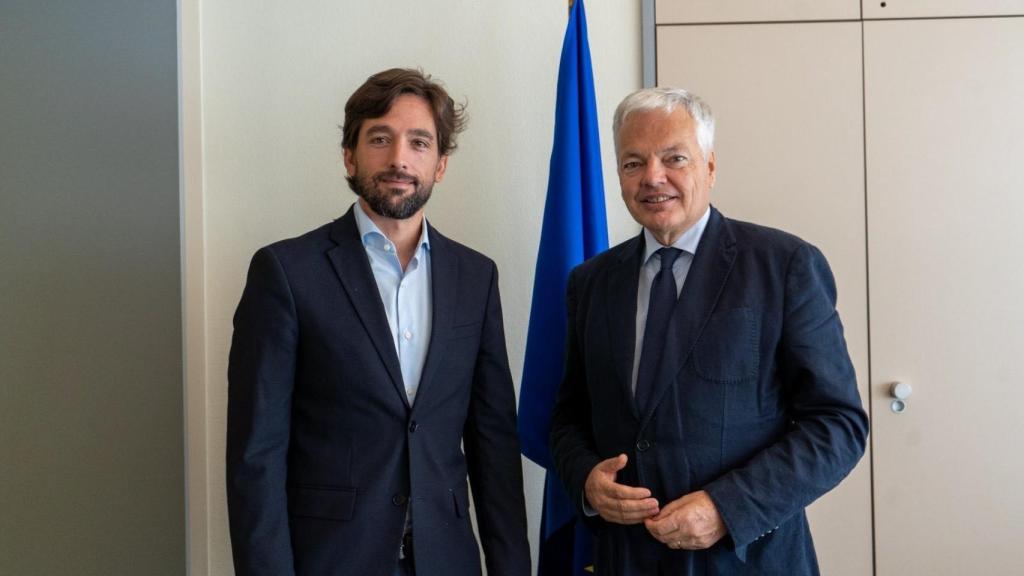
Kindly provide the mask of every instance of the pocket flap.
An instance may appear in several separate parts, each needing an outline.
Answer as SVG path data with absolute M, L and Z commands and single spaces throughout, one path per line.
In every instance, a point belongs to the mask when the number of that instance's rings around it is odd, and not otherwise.
M 464 484 L 456 488 L 450 490 L 453 495 L 455 513 L 459 518 L 466 517 L 469 511 L 468 489 L 466 485 Z
M 483 323 L 479 321 L 471 323 L 455 326 L 453 326 L 449 335 L 449 339 L 452 340 L 479 335 L 482 328 Z

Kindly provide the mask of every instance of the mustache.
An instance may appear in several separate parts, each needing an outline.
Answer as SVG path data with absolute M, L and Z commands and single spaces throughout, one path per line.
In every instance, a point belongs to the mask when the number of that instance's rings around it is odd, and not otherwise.
M 419 180 L 414 176 L 406 172 L 399 170 L 391 170 L 377 173 L 374 177 L 375 182 L 380 183 L 386 180 L 396 180 L 409 182 L 417 186 L 419 185 Z

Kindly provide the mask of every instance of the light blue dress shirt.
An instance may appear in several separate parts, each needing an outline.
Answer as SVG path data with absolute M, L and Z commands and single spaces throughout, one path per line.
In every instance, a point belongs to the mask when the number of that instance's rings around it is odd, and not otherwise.
M 399 360 L 405 389 L 411 406 L 415 400 L 430 340 L 432 323 L 432 306 L 430 249 L 427 222 L 424 218 L 419 244 L 406 269 L 402 269 L 395 245 L 386 237 L 363 210 L 357 201 L 354 208 L 356 222 L 386 314 Z
M 662 246 L 646 228 L 644 228 L 645 248 L 639 280 L 637 298 L 636 332 L 631 384 L 631 388 L 635 392 L 638 371 L 642 348 L 644 331 L 646 326 L 650 295 L 651 284 L 660 267 L 660 254 L 655 254 Z M 710 206 L 703 216 L 671 245 L 683 251 L 673 264 L 672 269 L 676 285 L 678 298 L 686 279 L 700 240 L 710 217 Z

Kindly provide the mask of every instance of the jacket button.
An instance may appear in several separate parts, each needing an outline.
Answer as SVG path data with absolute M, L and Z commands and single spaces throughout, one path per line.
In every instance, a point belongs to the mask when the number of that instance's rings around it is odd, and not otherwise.
M 392 503 L 396 506 L 400 506 L 404 505 L 407 501 L 406 496 L 402 494 L 395 494 L 392 499 Z
M 418 429 L 418 423 L 414 420 L 412 421 L 411 421 L 408 428 L 410 433 L 415 433 Z
M 636 445 L 636 449 L 640 452 L 644 452 L 648 450 L 651 446 L 650 442 L 645 439 L 641 439 L 643 440 L 638 441 Z

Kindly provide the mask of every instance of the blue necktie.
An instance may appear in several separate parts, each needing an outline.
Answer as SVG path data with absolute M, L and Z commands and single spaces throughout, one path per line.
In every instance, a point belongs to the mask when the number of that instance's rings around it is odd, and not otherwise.
M 682 251 L 676 248 L 661 248 L 656 252 L 660 257 L 661 266 L 651 285 L 648 310 L 634 396 L 639 411 L 643 414 L 655 386 L 655 379 L 661 363 L 666 333 L 678 298 L 678 293 L 672 268 L 674 263 Z

